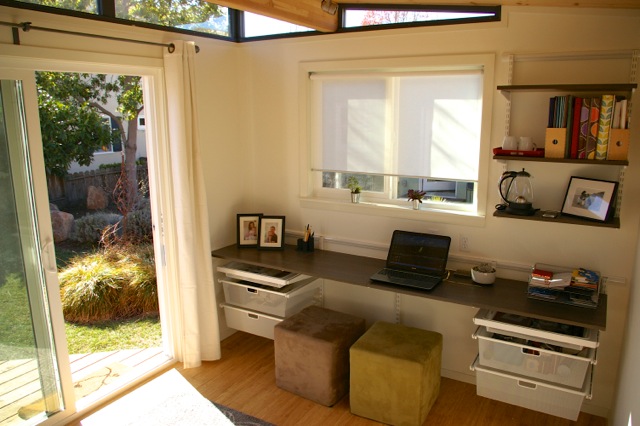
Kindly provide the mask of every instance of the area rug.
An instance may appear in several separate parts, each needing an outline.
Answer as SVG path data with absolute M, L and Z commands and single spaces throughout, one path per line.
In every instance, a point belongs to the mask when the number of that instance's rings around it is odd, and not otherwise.
M 235 424 L 213 404 L 205 398 L 176 370 L 172 369 L 129 393 L 88 417 L 79 422 L 83 426 L 185 426 L 229 426 Z
M 239 426 L 276 426 L 257 418 L 225 406 L 214 402 L 213 403 L 234 425 Z

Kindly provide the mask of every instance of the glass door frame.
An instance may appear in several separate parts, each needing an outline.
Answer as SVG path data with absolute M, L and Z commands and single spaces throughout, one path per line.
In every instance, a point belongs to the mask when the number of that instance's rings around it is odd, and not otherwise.
M 25 106 L 31 146 L 34 150 L 32 157 L 33 178 L 36 194 L 36 209 L 40 222 L 44 268 L 48 279 L 55 279 L 55 286 L 47 285 L 51 311 L 55 344 L 58 348 L 59 368 L 65 409 L 41 423 L 41 425 L 63 424 L 76 419 L 89 412 L 103 401 L 96 401 L 87 406 L 77 407 L 75 401 L 60 298 L 49 207 L 37 102 L 37 92 L 35 84 L 35 71 L 45 71 L 140 75 L 142 79 L 144 98 L 147 140 L 155 142 L 147 146 L 150 191 L 156 199 L 151 202 L 152 215 L 154 219 L 153 236 L 157 275 L 158 296 L 162 320 L 163 350 L 173 360 L 177 351 L 175 308 L 171 302 L 171 290 L 169 286 L 173 269 L 165 260 L 165 244 L 173 244 L 163 232 L 163 221 L 171 218 L 171 196 L 170 173 L 162 173 L 163 170 L 171 170 L 169 151 L 163 64 L 162 59 L 147 58 L 105 54 L 94 54 L 69 50 L 0 45 L 0 78 L 9 79 L 29 80 L 29 92 L 25 94 Z M 124 391 L 145 380 L 155 372 L 151 372 L 119 390 Z M 31 138 L 32 133 L 38 136 Z
M 35 244 L 39 245 L 36 256 L 42 263 L 41 271 L 30 270 L 34 262 L 25 262 L 25 270 L 28 275 L 42 274 L 46 285 L 46 293 L 44 303 L 48 303 L 48 313 L 35 309 L 38 302 L 30 300 L 32 317 L 40 317 L 36 322 L 51 321 L 52 334 L 58 378 L 62 394 L 62 403 L 59 411 L 39 424 L 56 422 L 75 410 L 74 401 L 64 397 L 73 393 L 73 385 L 71 379 L 61 302 L 59 294 L 55 254 L 53 248 L 53 236 L 51 223 L 42 149 L 42 142 L 37 101 L 37 92 L 34 72 L 0 69 L 0 80 L 20 81 L 22 89 L 22 102 L 24 109 L 24 129 L 26 133 L 28 155 L 21 158 L 31 163 L 27 166 L 30 170 L 31 179 L 13 183 L 16 185 L 32 185 L 25 191 L 30 191 L 35 202 L 31 207 L 35 217 L 35 229 L 31 230 L 35 235 Z M 34 332 L 37 342 L 48 338 L 38 325 L 34 324 Z M 36 277 L 36 281 L 40 284 L 40 277 Z

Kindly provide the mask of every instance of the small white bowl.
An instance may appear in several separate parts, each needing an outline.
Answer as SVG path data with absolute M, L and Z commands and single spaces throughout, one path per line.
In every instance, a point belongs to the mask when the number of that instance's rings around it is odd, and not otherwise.
M 471 271 L 471 276 L 473 281 L 478 284 L 487 285 L 495 283 L 496 274 L 495 270 L 492 272 L 481 272 L 477 271 L 472 268 Z

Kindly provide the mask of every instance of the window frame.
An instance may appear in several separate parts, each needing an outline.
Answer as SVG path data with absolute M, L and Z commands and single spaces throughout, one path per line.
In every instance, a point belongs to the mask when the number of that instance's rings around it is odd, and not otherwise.
M 412 210 L 409 204 L 394 200 L 389 200 L 386 193 L 384 200 L 363 190 L 361 204 L 367 204 L 366 209 L 357 204 L 358 212 L 383 216 L 402 217 L 414 217 L 426 213 L 429 220 L 450 223 L 461 223 L 454 216 L 466 217 L 462 221 L 471 224 L 483 223 L 487 208 L 487 197 L 489 185 L 489 173 L 491 122 L 493 107 L 495 68 L 495 53 L 482 53 L 466 55 L 442 55 L 415 57 L 371 59 L 322 62 L 302 62 L 299 67 L 300 115 L 300 198 L 304 207 L 338 210 L 353 210 L 346 190 L 340 189 L 322 188 L 322 172 L 312 170 L 314 157 L 322 145 L 313 140 L 318 129 L 313 128 L 319 120 L 312 120 L 312 114 L 318 114 L 317 105 L 313 102 L 314 90 L 318 90 L 318 85 L 313 84 L 310 77 L 311 73 L 342 73 L 387 70 L 413 72 L 445 67 L 453 69 L 466 66 L 482 66 L 483 72 L 482 91 L 483 95 L 481 121 L 478 174 L 478 179 L 474 193 L 475 210 L 471 211 L 460 211 L 456 208 L 443 210 L 440 203 L 424 203 L 422 210 Z M 388 177 L 385 181 L 386 187 L 392 182 Z M 384 188 L 388 191 L 393 188 Z
M 5 6 L 22 9 L 33 10 L 41 12 L 67 16 L 122 25 L 139 27 L 148 29 L 185 34 L 201 37 L 210 38 L 228 41 L 238 41 L 234 39 L 235 27 L 237 20 L 233 15 L 238 14 L 237 10 L 229 8 L 229 36 L 225 36 L 189 30 L 176 27 L 166 26 L 139 21 L 119 18 L 115 17 L 115 0 L 96 0 L 98 5 L 96 14 L 69 9 L 60 8 L 33 3 L 27 3 L 15 0 L 0 0 L 0 5 Z
M 115 17 L 115 0 L 97 0 L 97 14 L 42 5 L 34 3 L 27 3 L 15 0 L 0 0 L 0 5 L 16 8 L 34 10 L 42 12 L 131 26 L 190 35 L 239 43 L 277 39 L 329 35 L 333 34 L 402 28 L 449 25 L 459 25 L 501 21 L 501 6 L 463 6 L 455 5 L 445 6 L 441 5 L 437 6 L 412 5 L 408 4 L 396 5 L 377 4 L 373 5 L 355 4 L 339 4 L 338 15 L 338 29 L 332 33 L 326 33 L 318 31 L 285 33 L 252 37 L 244 37 L 244 11 L 228 8 L 229 24 L 229 36 L 201 32 L 174 27 L 158 25 L 145 22 L 124 19 Z M 374 9 L 387 10 L 443 11 L 462 12 L 491 12 L 496 16 L 445 20 L 414 22 L 365 26 L 348 28 L 344 28 L 344 15 L 348 9 L 364 9 L 370 10 Z
M 341 32 L 366 31 L 399 28 L 434 26 L 491 22 L 499 22 L 501 19 L 501 6 L 476 6 L 454 5 L 423 5 L 401 4 L 386 5 L 384 4 L 354 4 L 346 3 L 339 6 L 339 22 L 338 26 Z M 389 10 L 402 11 L 431 12 L 486 13 L 493 13 L 494 16 L 477 17 L 471 18 L 412 22 L 385 24 L 353 27 L 345 27 L 346 15 L 349 10 L 376 10 L 385 11 Z

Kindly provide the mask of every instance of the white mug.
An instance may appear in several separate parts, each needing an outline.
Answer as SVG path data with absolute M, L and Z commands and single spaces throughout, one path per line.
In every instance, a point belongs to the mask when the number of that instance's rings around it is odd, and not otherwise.
M 515 137 L 513 136 L 505 136 L 502 143 L 502 149 L 507 150 L 518 150 L 518 143 Z
M 520 137 L 519 146 L 519 150 L 526 151 L 531 151 L 536 149 L 536 145 L 533 142 L 531 137 Z

